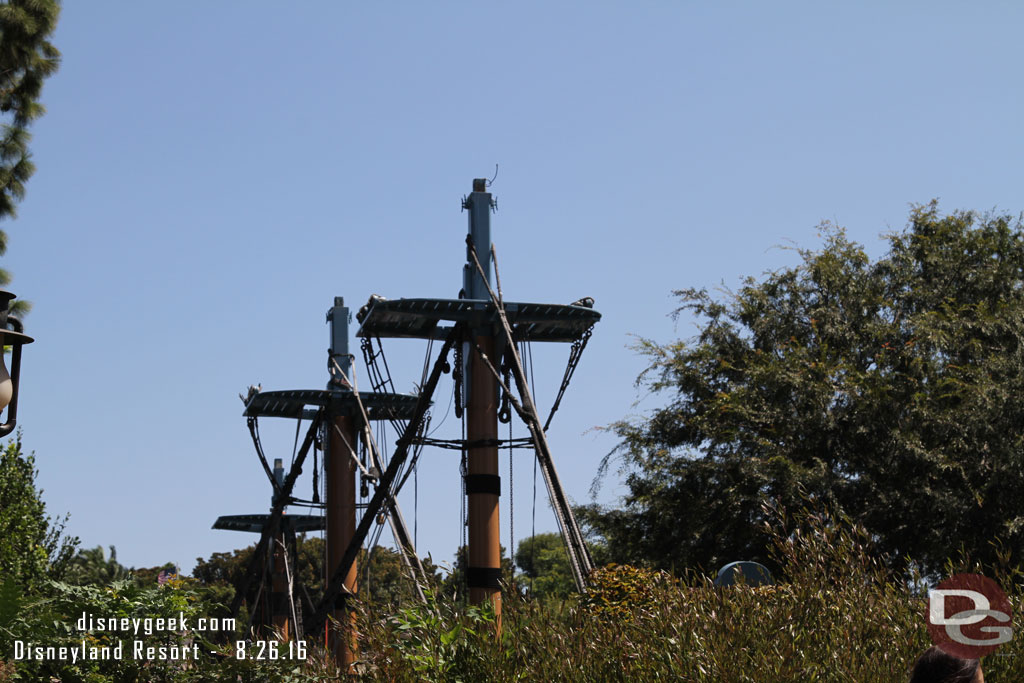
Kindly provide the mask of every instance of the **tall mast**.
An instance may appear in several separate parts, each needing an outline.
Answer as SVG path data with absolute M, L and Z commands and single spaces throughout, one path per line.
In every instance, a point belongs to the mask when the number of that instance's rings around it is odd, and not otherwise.
M 325 506 L 327 550 L 325 582 L 333 575 L 356 531 L 356 458 L 357 431 L 355 418 L 333 409 L 328 412 L 326 423 L 325 485 L 326 491 Z M 330 341 L 328 370 L 330 378 L 326 389 L 333 394 L 340 395 L 344 389 L 349 389 L 344 377 L 351 377 L 351 360 L 348 333 L 349 312 L 342 297 L 335 297 L 333 307 L 326 313 L 330 329 Z M 331 614 L 341 626 L 340 638 L 329 644 L 342 671 L 348 672 L 356 659 L 355 626 L 356 613 L 339 602 Z M 349 595 L 357 593 L 358 562 L 354 560 L 344 576 L 344 592 Z
M 499 507 L 500 483 L 498 460 L 498 388 L 496 380 L 479 355 L 472 351 L 468 340 L 463 347 L 463 358 L 469 360 L 464 375 L 464 397 L 466 402 L 467 462 L 465 485 L 468 502 L 468 564 L 466 572 L 470 601 L 475 604 L 490 600 L 499 619 L 501 611 L 500 581 L 501 577 L 500 527 Z M 486 276 L 485 282 L 468 252 L 463 274 L 463 283 L 466 299 L 487 301 L 492 278 L 490 216 L 493 206 L 491 194 L 486 191 L 486 179 L 474 179 L 472 192 L 464 202 L 469 216 L 469 233 Z M 488 321 L 467 331 L 488 357 L 495 358 L 495 332 L 493 322 Z

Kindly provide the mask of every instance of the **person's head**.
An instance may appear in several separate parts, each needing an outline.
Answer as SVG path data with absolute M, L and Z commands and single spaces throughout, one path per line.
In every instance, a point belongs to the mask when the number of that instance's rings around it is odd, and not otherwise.
M 933 646 L 918 658 L 911 675 L 910 683 L 984 683 L 984 677 L 982 673 L 979 660 L 975 659 L 963 659 L 947 653 L 938 647 Z

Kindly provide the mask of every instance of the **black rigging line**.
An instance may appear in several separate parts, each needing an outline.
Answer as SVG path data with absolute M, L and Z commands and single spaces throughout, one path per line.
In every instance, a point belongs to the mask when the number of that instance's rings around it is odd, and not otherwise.
M 435 433 L 442 427 L 450 413 L 453 404 L 454 398 L 454 391 L 449 396 L 449 402 L 447 410 L 440 423 L 432 430 L 425 435 L 428 437 Z
M 319 449 L 318 439 L 315 439 L 313 446 L 313 465 L 312 498 L 313 502 L 318 504 L 320 503 L 319 484 L 319 470 L 317 454 Z
M 303 499 L 295 499 L 293 498 L 289 500 L 289 507 L 297 506 L 298 507 L 303 507 L 313 509 L 324 509 L 326 504 L 314 501 L 307 501 Z
M 530 547 L 532 572 L 536 575 L 536 504 L 538 457 L 533 458 L 533 480 L 532 501 L 531 524 L 531 542 Z M 529 360 L 529 364 L 531 379 L 531 388 L 535 393 L 536 387 L 533 377 L 533 369 L 532 346 L 530 346 Z M 530 591 L 533 592 L 533 577 L 531 574 L 530 583 Z M 527 346 L 526 341 L 523 346 Z
M 514 479 L 514 475 L 512 441 L 512 424 L 510 420 L 509 425 L 509 444 L 508 448 L 509 458 L 509 506 L 510 528 L 510 537 L 509 544 L 510 560 L 514 570 L 514 557 L 515 547 L 514 524 L 514 491 L 513 487 Z
M 266 458 L 261 442 L 258 429 L 258 419 L 254 415 L 247 418 L 247 424 L 258 456 L 265 472 L 272 486 L 275 496 L 278 494 L 280 486 L 276 480 Z
M 426 437 L 418 437 L 412 442 L 419 446 L 427 446 L 451 450 L 462 450 L 467 447 L 471 448 L 478 447 L 505 447 L 534 449 L 531 437 L 516 437 L 510 442 L 504 439 L 485 439 L 468 442 L 461 439 L 437 439 Z
M 419 547 L 418 544 L 418 462 L 413 466 L 414 480 L 414 546 Z
M 299 442 L 300 426 L 302 421 L 301 412 L 299 416 L 296 420 L 296 430 L 294 440 L 293 448 L 293 452 L 291 458 L 291 463 L 294 463 L 298 447 Z
M 556 397 L 543 428 L 546 433 L 574 374 L 587 343 L 592 334 L 592 327 L 583 333 L 579 340 L 574 341 L 571 347 L 569 359 L 558 391 Z
M 386 470 L 381 476 L 380 482 L 338 565 L 334 569 L 314 613 L 311 624 L 313 629 L 317 629 L 324 624 L 329 610 L 333 609 L 343 585 L 344 575 L 352 565 L 359 547 L 365 539 L 372 521 L 365 515 L 374 513 L 384 505 L 390 486 L 400 465 L 406 459 L 411 439 L 419 428 L 440 376 L 448 365 L 447 358 L 457 337 L 461 337 L 464 324 L 458 321 L 447 335 L 444 344 L 427 381 L 417 400 L 416 406 L 406 428 L 396 444 L 396 449 Z
M 264 556 L 268 549 L 272 532 L 279 527 L 283 510 L 301 470 L 301 466 L 314 440 L 315 432 L 320 426 L 324 413 L 322 408 L 316 413 L 301 447 L 279 491 L 275 482 L 275 490 L 278 494 L 275 498 L 270 517 L 261 534 L 260 540 L 249 562 L 248 568 L 236 587 L 236 593 L 230 608 L 233 617 L 237 617 L 241 604 L 248 593 L 248 589 L 258 570 L 260 564 L 264 564 Z M 259 439 L 251 420 L 250 419 L 250 430 L 258 444 Z M 265 467 L 266 462 L 262 455 L 262 450 L 258 449 Z
M 461 537 L 459 550 L 462 551 L 467 544 L 466 533 L 467 525 L 467 495 L 465 483 L 465 479 L 468 469 L 467 454 L 467 450 L 463 447 L 460 464 L 460 479 L 462 492 L 461 499 L 460 525 L 461 529 Z M 466 420 L 463 415 L 462 422 L 462 442 L 466 443 Z M 466 558 L 468 564 L 468 554 Z M 464 586 L 459 587 L 464 589 Z
M 405 474 L 397 484 L 393 487 L 392 496 L 396 496 L 404 486 L 409 476 L 413 473 L 423 449 L 423 446 L 426 442 L 422 436 L 412 442 L 417 446 L 413 453 L 410 463 L 405 468 Z M 421 432 L 426 430 L 429 425 L 430 417 L 428 413 L 425 417 L 421 427 Z M 400 470 L 400 477 L 403 470 Z
M 532 509 L 531 518 L 531 535 L 530 552 L 532 572 L 536 573 L 535 557 L 536 545 L 536 534 L 535 530 L 536 514 L 537 467 L 538 459 L 534 458 L 533 477 Z M 531 573 L 530 582 L 530 589 L 532 594 L 533 586 L 533 576 Z

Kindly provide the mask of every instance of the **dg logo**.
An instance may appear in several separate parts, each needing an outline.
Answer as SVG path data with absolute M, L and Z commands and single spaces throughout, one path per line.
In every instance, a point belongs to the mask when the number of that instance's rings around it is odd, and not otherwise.
M 993 580 L 977 574 L 957 574 L 942 582 L 928 593 L 927 623 L 929 632 L 935 644 L 949 654 L 968 659 L 978 659 L 995 651 L 999 645 L 1010 641 L 1012 637 L 1012 614 L 1010 602 L 1007 596 Z

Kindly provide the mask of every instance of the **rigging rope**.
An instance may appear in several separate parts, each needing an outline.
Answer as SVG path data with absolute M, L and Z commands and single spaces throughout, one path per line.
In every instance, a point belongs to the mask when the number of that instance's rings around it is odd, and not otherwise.
M 463 355 L 463 343 L 458 343 L 455 347 L 452 373 L 452 377 L 454 385 L 454 394 L 455 414 L 457 419 L 463 419 L 464 414 L 463 397 L 462 393 L 463 387 L 464 372 Z M 463 441 L 465 438 L 465 425 L 463 425 Z
M 254 446 L 263 468 L 269 479 L 276 497 L 279 490 L 279 485 L 275 478 L 264 453 L 261 442 L 258 429 L 258 420 L 255 416 L 251 416 L 247 419 L 247 423 Z
M 513 487 L 514 477 L 512 442 L 512 425 L 510 420 L 509 425 L 509 445 L 508 449 L 509 457 L 509 507 L 510 529 L 510 537 L 509 544 L 510 560 L 514 569 L 515 536 L 514 535 L 514 491 Z
M 379 337 L 375 337 L 377 343 L 378 351 L 373 351 L 373 341 L 369 338 L 364 338 L 361 344 L 361 348 L 364 358 L 364 362 L 367 367 L 371 388 L 374 393 L 397 393 L 394 385 L 381 341 Z M 404 433 L 405 421 L 389 417 L 389 421 L 398 434 Z M 383 370 L 378 362 L 378 357 L 383 365 Z
M 318 439 L 315 439 L 313 445 L 313 470 L 312 493 L 313 502 L 318 504 L 320 503 L 319 484 L 319 470 L 317 454 L 321 446 Z
M 468 252 L 485 284 L 492 301 L 497 304 L 497 312 L 507 343 L 511 345 L 516 381 L 525 409 L 514 403 L 516 410 L 524 420 L 536 442 L 538 459 L 543 458 L 544 475 L 554 513 L 562 534 L 570 565 L 577 588 L 583 593 L 586 589 L 586 575 L 592 568 L 591 558 L 553 464 L 549 445 L 527 383 L 521 360 L 515 352 L 513 331 L 499 299 L 490 287 L 486 273 L 481 265 L 471 235 L 467 240 Z M 498 381 L 502 383 L 498 372 L 478 347 L 477 352 Z
M 413 466 L 414 478 L 414 545 L 418 546 L 418 463 Z
M 384 486 L 388 501 L 377 517 L 378 526 L 371 541 L 370 551 L 379 543 L 385 521 L 389 521 L 394 538 L 421 600 L 425 600 L 419 581 L 420 577 L 426 579 L 425 571 L 418 556 L 414 551 L 414 542 L 410 538 L 397 501 L 398 488 L 408 478 L 408 471 L 402 476 L 408 462 L 404 457 Z M 386 443 L 386 433 L 384 424 L 378 420 L 378 438 L 375 439 L 368 412 L 362 400 L 354 367 L 350 368 L 351 380 L 332 355 L 329 360 L 339 375 L 350 387 L 362 417 L 361 434 L 365 440 L 372 462 L 372 469 L 368 474 L 364 467 L 364 473 L 377 487 L 385 471 L 391 471 L 386 452 L 377 443 Z M 404 434 L 409 424 L 389 419 L 392 424 Z M 382 346 L 379 354 L 384 362 L 388 382 L 393 387 Z M 418 423 L 418 431 L 422 434 L 425 424 L 422 420 Z M 373 373 L 371 369 L 370 376 L 373 384 Z
M 302 421 L 301 412 L 299 416 L 296 420 L 296 430 L 294 440 L 293 448 L 293 452 L 291 458 L 291 464 L 293 464 L 296 456 L 298 447 L 300 430 L 300 426 Z
M 289 561 L 289 555 L 287 546 L 282 539 L 275 539 L 281 548 L 288 590 L 288 600 L 294 636 L 297 639 L 301 638 L 301 623 L 296 612 L 294 592 L 294 581 Z
M 434 338 L 429 338 L 428 342 L 421 373 L 421 379 L 418 386 L 422 387 L 426 382 L 430 366 L 429 361 L 431 357 Z
M 321 542 L 321 565 L 323 576 L 322 576 L 324 585 L 329 580 L 328 561 L 328 553 L 326 533 L 326 523 L 319 529 Z M 326 451 L 320 461 L 321 482 L 324 489 L 321 500 L 326 500 Z M 328 434 L 326 430 L 325 423 L 320 425 L 315 442 L 319 442 L 322 450 L 325 444 L 324 441 Z M 317 493 L 320 494 L 319 488 Z
M 510 394 L 502 389 L 500 393 L 500 405 L 497 416 L 500 423 L 511 424 L 512 414 L 510 403 L 511 398 Z M 510 387 L 510 377 L 511 369 L 506 353 L 501 368 L 505 385 Z
M 554 416 L 560 405 L 560 403 L 577 367 L 583 351 L 592 334 L 592 326 L 581 335 L 580 339 L 574 341 L 571 347 L 569 360 L 558 392 L 543 428 L 546 433 Z
M 321 503 L 315 503 L 315 502 L 298 499 L 291 499 L 289 503 L 289 507 L 302 507 L 312 509 L 318 509 L 322 510 L 325 508 L 325 504 Z
M 466 561 L 468 565 L 468 553 L 466 533 L 467 515 L 467 495 L 465 481 L 468 463 L 467 458 L 467 450 L 463 448 L 461 457 L 460 468 L 460 481 L 462 494 L 460 497 L 461 502 L 460 517 L 461 537 L 460 541 L 459 552 L 465 552 Z M 464 417 L 462 420 L 462 440 L 464 444 L 466 440 L 466 422 Z M 465 586 L 458 586 L 462 588 Z
M 446 412 L 441 421 L 437 426 L 426 435 L 428 437 L 434 433 L 443 426 L 447 418 L 450 414 L 454 400 L 454 393 L 449 395 L 449 403 Z
M 515 438 L 510 442 L 504 439 L 482 439 L 469 442 L 459 439 L 437 439 L 426 437 L 417 437 L 411 442 L 421 447 L 428 446 L 451 450 L 462 450 L 467 447 L 471 448 L 491 446 L 500 448 L 510 446 L 514 448 L 533 448 L 531 437 L 521 437 Z
M 411 463 L 404 466 L 405 472 L 404 476 L 393 489 L 396 496 L 405 484 L 407 480 L 414 470 L 412 469 L 418 464 L 418 460 L 422 452 L 424 444 L 426 444 L 428 440 L 421 436 L 412 440 L 412 443 L 417 446 L 411 458 Z M 430 420 L 430 416 L 428 412 L 425 416 L 420 429 L 421 433 L 427 429 Z M 395 475 L 397 480 L 399 475 Z M 398 471 L 401 473 L 402 469 Z
M 536 514 L 537 469 L 538 465 L 538 460 L 534 457 L 533 464 L 533 492 L 532 496 L 531 537 L 530 552 L 532 573 L 536 574 L 535 556 L 536 544 L 535 540 L 536 534 L 535 530 Z M 530 581 L 530 587 L 531 593 L 533 588 L 533 577 L 531 574 Z
M 533 457 L 533 481 L 532 500 L 531 523 L 531 542 L 530 546 L 531 562 L 531 570 L 534 575 L 537 571 L 536 566 L 536 503 L 537 481 L 538 457 Z M 532 352 L 532 344 L 525 340 L 522 343 L 523 350 L 528 352 L 521 355 L 527 363 L 529 368 L 530 382 L 529 387 L 532 393 L 536 393 L 536 386 L 534 378 L 534 366 Z M 530 583 L 531 594 L 533 589 L 533 577 L 531 574 Z

